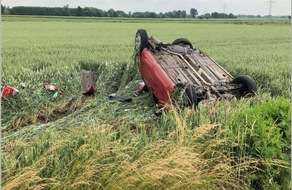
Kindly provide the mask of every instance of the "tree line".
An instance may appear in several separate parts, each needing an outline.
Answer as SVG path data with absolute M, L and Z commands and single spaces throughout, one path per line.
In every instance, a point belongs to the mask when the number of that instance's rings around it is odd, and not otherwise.
M 98 17 L 117 17 L 140 18 L 187 18 L 189 17 L 202 19 L 205 18 L 207 19 L 212 18 L 237 18 L 232 13 L 228 14 L 214 12 L 212 13 L 207 13 L 198 17 L 198 12 L 195 8 L 191 8 L 189 14 L 185 10 L 171 11 L 163 13 L 162 12 L 158 13 L 152 12 L 131 12 L 125 13 L 124 11 L 120 10 L 109 9 L 107 11 L 92 7 L 86 7 L 82 8 L 79 6 L 76 8 L 69 8 L 69 5 L 65 5 L 62 7 L 42 7 L 22 6 L 18 6 L 10 8 L 6 6 L 1 5 L 1 14 L 18 15 L 36 15 L 59 16 L 75 16 Z

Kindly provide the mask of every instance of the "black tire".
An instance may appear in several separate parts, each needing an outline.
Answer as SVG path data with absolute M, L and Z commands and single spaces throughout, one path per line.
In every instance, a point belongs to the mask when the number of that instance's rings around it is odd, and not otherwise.
M 230 82 L 234 84 L 239 84 L 244 85 L 240 88 L 239 95 L 241 97 L 245 97 L 246 95 L 253 96 L 254 96 L 257 90 L 257 86 L 256 83 L 250 76 L 246 75 L 242 75 L 235 78 Z
M 137 54 L 141 54 L 142 50 L 147 47 L 148 47 L 148 36 L 146 30 L 142 29 L 139 29 L 136 34 L 135 39 L 135 49 Z
M 187 39 L 185 38 L 179 38 L 175 40 L 174 40 L 172 44 L 173 45 L 190 46 L 189 47 L 193 49 L 192 43 Z
M 198 104 L 198 99 L 195 88 L 194 86 L 190 84 L 185 84 L 179 83 L 175 85 L 172 91 L 171 100 L 172 103 L 177 106 L 184 107 L 192 107 L 192 106 L 196 107 Z
M 192 106 L 197 107 L 198 103 L 198 99 L 195 88 L 193 85 L 189 84 L 187 84 L 185 88 L 185 91 L 187 99 L 187 106 L 191 106 L 190 107 Z

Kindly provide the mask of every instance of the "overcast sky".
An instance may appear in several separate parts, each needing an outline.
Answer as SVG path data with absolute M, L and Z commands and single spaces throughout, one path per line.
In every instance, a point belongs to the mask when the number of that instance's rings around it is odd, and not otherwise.
M 190 12 L 190 8 L 196 8 L 200 15 L 206 13 L 219 12 L 232 13 L 236 15 L 239 14 L 248 14 L 257 15 L 259 14 L 263 16 L 269 14 L 270 1 L 272 1 L 272 15 L 291 15 L 291 0 L 83 0 L 79 1 L 75 0 L 1 0 L 2 5 L 11 7 L 16 6 L 37 6 L 58 7 L 62 7 L 67 3 L 71 9 L 78 6 L 85 7 L 93 7 L 105 10 L 112 8 L 115 10 L 121 10 L 127 13 L 130 11 L 135 12 L 141 11 L 142 12 L 147 11 L 159 13 L 160 12 L 166 12 L 176 10 L 184 10 L 188 13 Z

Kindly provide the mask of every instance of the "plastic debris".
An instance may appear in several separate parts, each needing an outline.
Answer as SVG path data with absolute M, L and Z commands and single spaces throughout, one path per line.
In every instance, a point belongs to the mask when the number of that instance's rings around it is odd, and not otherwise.
M 109 100 L 116 100 L 122 102 L 132 102 L 132 98 L 129 98 L 117 96 L 116 95 L 114 92 L 112 95 L 111 93 L 108 97 Z
M 25 83 L 21 82 L 23 83 L 20 83 L 21 88 L 24 89 L 26 87 Z
M 59 93 L 57 92 L 55 92 L 53 96 L 53 99 L 56 99 L 57 98 Z
M 45 82 L 44 81 L 44 85 L 43 83 L 45 89 L 49 91 L 55 92 L 58 91 L 58 88 L 53 85 L 49 84 L 51 83 Z
M 137 96 L 141 94 L 142 93 L 144 93 L 148 91 L 147 87 L 146 86 L 144 81 L 140 83 L 139 84 L 138 90 L 134 91 L 133 94 L 135 96 Z
M 139 89 L 142 90 L 143 90 L 145 86 L 145 82 L 141 82 L 139 85 Z
M 8 97 L 16 95 L 16 94 L 20 91 L 15 88 L 10 86 L 4 86 L 4 87 L 1 94 L 1 98 L 8 98 Z
M 58 97 L 60 93 L 63 97 L 65 93 L 63 90 L 61 90 L 59 91 L 57 87 L 53 85 L 49 84 L 51 83 L 45 82 L 43 84 L 45 89 L 48 91 L 52 92 L 54 93 L 52 97 L 52 101 L 56 100 Z

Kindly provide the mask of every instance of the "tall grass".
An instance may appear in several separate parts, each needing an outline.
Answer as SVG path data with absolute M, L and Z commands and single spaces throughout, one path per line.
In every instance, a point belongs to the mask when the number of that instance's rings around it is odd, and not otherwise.
M 229 119 L 224 126 L 218 122 L 211 124 L 207 124 L 208 117 L 204 116 L 192 109 L 185 109 L 184 111 L 174 108 L 163 116 L 161 123 L 161 128 L 153 129 L 150 133 L 146 126 L 138 123 L 132 124 L 118 122 L 111 124 L 106 123 L 99 125 L 82 126 L 65 130 L 47 129 L 40 135 L 31 138 L 29 142 L 21 141 L 15 141 L 2 147 L 4 152 L 10 152 L 10 154 L 4 154 L 2 166 L 3 170 L 3 189 L 25 189 L 29 188 L 43 189 L 47 188 L 54 189 L 248 189 L 253 186 L 255 174 L 259 177 L 269 175 L 263 167 L 272 167 L 288 171 L 289 162 L 273 157 L 262 156 L 255 158 L 247 148 L 249 135 L 246 131 L 234 133 Z M 192 120 L 198 117 L 201 119 L 205 124 L 194 127 Z M 275 180 L 277 176 L 271 176 L 258 184 L 263 184 L 268 181 Z M 279 187 L 274 184 L 267 184 L 268 188 Z M 201 108 L 203 112 L 209 112 L 209 108 Z M 24 180 L 28 176 L 33 176 L 28 180 Z

